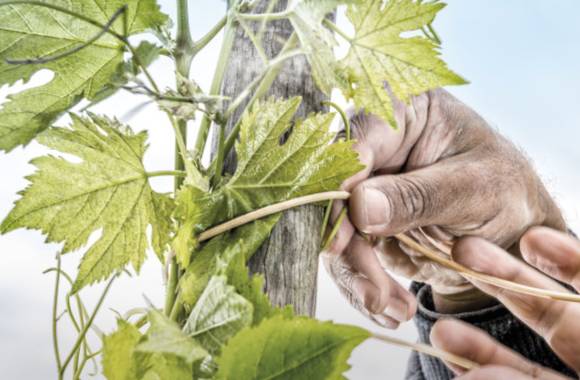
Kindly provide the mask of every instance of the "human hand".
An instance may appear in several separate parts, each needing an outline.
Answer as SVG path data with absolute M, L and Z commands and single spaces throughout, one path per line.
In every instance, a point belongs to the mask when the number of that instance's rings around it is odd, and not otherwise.
M 352 192 L 349 204 L 349 216 L 341 225 L 336 238 L 322 257 L 328 271 L 342 292 L 356 308 L 381 325 L 393 328 L 412 317 L 416 309 L 414 297 L 386 273 L 384 269 L 417 281 L 426 282 L 432 286 L 437 309 L 442 312 L 450 312 L 453 305 L 476 307 L 489 300 L 475 294 L 472 286 L 460 275 L 440 267 L 396 240 L 383 239 L 405 231 L 422 244 L 433 249 L 433 241 L 449 245 L 458 237 L 469 235 L 481 236 L 505 248 L 511 247 L 531 225 L 545 225 L 561 229 L 565 227 L 562 216 L 527 160 L 512 144 L 502 137 L 471 109 L 443 90 L 435 90 L 413 98 L 409 106 L 394 100 L 395 117 L 398 127 L 397 131 L 375 116 L 359 114 L 352 118 L 352 134 L 357 141 L 354 146 L 366 168 L 343 184 L 343 188 Z M 374 243 L 362 237 L 362 233 L 384 238 Z M 342 205 L 335 201 L 334 216 Z M 461 299 L 461 295 L 468 295 L 469 302 Z
M 453 249 L 453 258 L 458 262 L 477 271 L 522 284 L 555 291 L 568 292 L 565 288 L 552 279 L 567 283 L 580 292 L 580 242 L 570 236 L 544 227 L 537 227 L 532 229 L 523 236 L 520 245 L 523 258 L 529 265 L 515 258 L 500 248 L 480 238 L 463 238 Z M 464 375 L 463 379 L 485 379 L 496 378 L 527 379 L 535 378 L 550 379 L 563 379 L 563 376 L 531 362 L 495 341 L 485 333 L 473 327 L 457 321 L 449 320 L 441 320 L 436 323 L 431 332 L 431 341 L 435 346 L 475 362 L 483 366 Z M 580 374 L 580 330 L 577 325 L 580 318 L 580 304 L 545 299 L 519 294 L 474 281 L 475 285 L 504 304 L 513 314 L 546 340 L 555 353 L 572 369 Z M 462 369 L 449 365 L 456 373 L 461 374 Z

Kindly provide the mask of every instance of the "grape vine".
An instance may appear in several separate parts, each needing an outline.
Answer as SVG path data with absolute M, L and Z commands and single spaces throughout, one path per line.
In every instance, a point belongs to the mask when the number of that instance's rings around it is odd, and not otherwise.
M 474 363 L 425 347 L 375 335 L 359 327 L 334 324 L 294 315 L 292 309 L 274 307 L 263 292 L 263 278 L 249 275 L 246 263 L 272 231 L 283 210 L 303 204 L 346 199 L 348 194 L 337 190 L 342 182 L 362 169 L 347 129 L 347 139 L 336 141 L 330 129 L 335 113 L 313 114 L 302 120 L 294 117 L 303 99 L 264 98 L 284 63 L 299 55 L 306 57 L 318 88 L 329 96 L 336 89 L 356 106 L 394 123 L 392 102 L 384 82 L 388 82 L 392 95 L 404 101 L 433 88 L 466 83 L 440 59 L 440 39 L 431 24 L 445 5 L 437 0 L 288 0 L 285 11 L 254 13 L 255 1 L 231 0 L 225 16 L 199 40 L 192 39 L 187 0 L 177 0 L 176 32 L 172 31 L 170 18 L 161 12 L 155 0 L 88 0 L 83 2 L 0 0 L 0 86 L 26 81 L 43 68 L 56 74 L 49 83 L 15 94 L 0 109 L 0 150 L 7 152 L 36 140 L 53 153 L 32 160 L 36 170 L 14 207 L 0 225 L 1 234 L 20 228 L 39 229 L 49 241 L 63 244 L 54 268 L 47 270 L 55 276 L 53 339 L 58 377 L 81 378 L 88 364 L 101 356 L 103 374 L 109 379 L 245 379 L 286 378 L 341 379 L 352 350 L 365 339 L 374 338 L 441 356 L 447 361 L 470 369 Z M 114 281 L 131 267 L 137 273 L 151 251 L 162 266 L 167 266 L 168 275 L 165 305 L 132 310 L 119 317 L 116 331 L 102 336 L 102 349 L 89 346 L 87 335 Z M 138 133 L 112 117 L 90 113 L 90 107 L 120 91 L 146 96 L 164 112 L 175 135 L 175 167 L 151 173 L 142 163 L 147 150 L 148 132 Z M 263 60 L 264 69 L 236 99 L 226 98 L 220 94 L 237 26 L 242 28 Z M 204 91 L 189 70 L 201 51 L 221 32 L 224 37 L 211 87 Z M 271 21 L 287 19 L 295 30 L 276 57 L 269 59 L 262 48 L 262 33 Z M 58 322 L 61 316 L 59 289 L 69 284 L 64 308 L 79 336 L 65 354 L 58 340 Z M 174 62 L 175 88 L 161 89 L 147 67 L 161 56 L 169 56 Z M 106 287 L 95 309 L 88 313 L 80 295 L 86 286 L 107 281 Z M 83 255 L 77 274 L 72 277 L 60 268 L 64 253 L 79 252 Z M 203 165 L 202 160 L 211 127 L 218 133 L 218 151 L 210 164 Z M 160 176 L 174 177 L 174 193 L 160 194 L 151 187 L 149 179 Z M 325 16 L 337 9 L 345 13 L 355 32 L 351 36 Z M 234 149 L 239 166 L 233 175 L 223 175 L 224 158 Z M 190 122 L 202 117 L 192 151 L 187 149 Z M 340 39 L 350 47 L 346 57 L 338 59 L 334 51 Z M 151 35 L 157 40 L 133 46 L 131 36 Z M 244 114 L 227 135 L 225 126 L 238 110 Z M 68 127 L 55 124 L 66 112 L 71 116 Z M 71 111 L 83 99 L 90 103 L 83 111 Z M 334 103 L 329 104 L 349 125 L 343 110 Z M 292 133 L 283 145 L 278 140 L 292 125 Z M 100 236 L 89 244 L 89 236 L 99 230 Z M 247 25 L 260 23 L 257 34 Z M 326 240 L 330 241 L 336 228 L 331 228 Z

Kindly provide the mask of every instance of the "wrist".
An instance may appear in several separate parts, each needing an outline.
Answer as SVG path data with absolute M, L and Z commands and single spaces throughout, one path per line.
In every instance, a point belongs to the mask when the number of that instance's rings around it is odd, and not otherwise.
M 448 293 L 442 293 L 432 288 L 433 303 L 436 312 L 443 314 L 455 314 L 479 310 L 491 306 L 497 302 L 494 298 L 486 294 L 471 284 L 470 286 L 460 292 Z

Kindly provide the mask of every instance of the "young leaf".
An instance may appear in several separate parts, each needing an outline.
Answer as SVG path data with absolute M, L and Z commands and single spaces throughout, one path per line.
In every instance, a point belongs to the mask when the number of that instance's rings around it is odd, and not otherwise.
M 133 370 L 133 354 L 136 346 L 142 335 L 136 327 L 126 321 L 119 319 L 118 321 L 117 331 L 103 338 L 103 353 L 102 357 L 103 373 L 108 380 L 128 380 Z
M 334 87 L 338 87 L 346 81 L 342 74 L 337 64 L 333 49 L 337 44 L 333 34 L 322 23 L 327 14 L 335 10 L 338 5 L 352 2 L 355 0 L 291 0 L 287 7 L 291 11 L 289 19 L 301 43 L 303 49 L 312 69 L 312 75 L 320 90 L 329 95 Z
M 183 359 L 186 363 L 191 364 L 202 360 L 209 355 L 196 340 L 186 335 L 179 327 L 179 326 L 158 311 L 153 310 L 147 315 L 151 326 L 146 335 L 144 340 L 137 345 L 136 351 L 153 354 L 166 354 L 175 356 Z
M 258 220 L 216 237 L 212 239 L 201 248 L 193 257 L 192 261 L 186 270 L 180 282 L 180 293 L 184 302 L 190 305 L 195 305 L 212 276 L 218 273 L 217 262 L 217 258 L 227 262 L 239 256 L 241 262 L 244 267 L 246 262 L 261 245 L 268 236 L 279 219 L 280 215 L 273 215 L 262 220 Z M 239 292 L 238 282 L 232 283 Z M 247 298 L 246 294 L 241 294 Z
M 310 379 L 342 379 L 342 373 L 349 369 L 347 362 L 352 350 L 371 335 L 365 330 L 357 327 L 333 324 L 300 317 L 289 319 L 277 317 L 265 321 L 259 326 L 242 331 L 228 342 L 217 361 L 219 368 L 216 380 L 229 379 L 245 380 L 276 379 L 295 380 Z
M 135 326 L 123 320 L 118 320 L 118 327 L 116 332 L 103 338 L 103 373 L 108 380 L 134 380 L 138 379 L 157 380 L 169 379 L 176 380 L 191 380 L 193 369 L 192 364 L 188 363 L 181 357 L 161 352 L 142 352 L 137 349 L 139 342 L 145 338 Z M 170 330 L 174 325 L 168 324 Z
M 211 278 L 203 293 L 190 314 L 184 327 L 184 332 L 195 339 L 212 354 L 219 352 L 222 346 L 234 335 L 252 322 L 253 308 L 252 304 L 243 297 L 236 293 L 234 287 L 228 285 L 226 276 L 215 276 Z
M 32 161 L 39 170 L 28 178 L 32 184 L 21 193 L 22 197 L 0 226 L 1 233 L 24 227 L 40 230 L 46 234 L 48 242 L 64 242 L 64 252 L 70 252 L 83 246 L 93 232 L 101 230 L 101 236 L 84 255 L 74 287 L 74 292 L 86 285 L 103 279 L 130 262 L 137 271 L 144 260 L 147 247 L 147 226 L 152 225 L 153 247 L 160 256 L 168 242 L 171 225 L 172 200 L 166 196 L 156 193 L 151 189 L 142 161 L 146 148 L 147 133 L 134 134 L 127 128 L 115 121 L 100 117 L 80 118 L 74 115 L 70 128 L 54 128 L 45 132 L 38 140 L 46 146 L 81 159 L 79 164 L 59 157 L 49 156 L 37 158 Z
M 268 297 L 264 292 L 264 279 L 262 275 L 250 275 L 244 259 L 242 255 L 236 254 L 236 249 L 231 249 L 224 254 L 225 258 L 228 262 L 227 272 L 228 282 L 235 288 L 238 293 L 250 302 L 253 306 L 253 318 L 252 325 L 257 325 L 265 319 L 278 315 L 290 318 L 294 315 L 292 306 L 289 305 L 283 308 L 274 307 L 271 303 Z M 244 241 L 240 241 L 238 245 L 244 245 Z
M 328 132 L 334 115 L 314 114 L 304 120 L 298 120 L 292 127 L 292 119 L 302 101 L 299 97 L 288 100 L 272 100 L 256 103 L 252 110 L 243 117 L 240 132 L 240 138 L 236 145 L 238 167 L 235 173 L 225 185 L 210 193 L 205 193 L 198 190 L 187 190 L 178 194 L 177 217 L 185 228 L 181 228 L 178 232 L 179 245 L 175 246 L 178 259 L 183 266 L 187 265 L 192 244 L 192 234 L 229 219 L 262 207 L 303 195 L 325 191 L 336 190 L 343 181 L 363 168 L 351 146 L 351 142 L 339 142 L 331 145 L 334 135 Z M 291 132 L 287 141 L 281 145 L 281 140 L 291 128 Z
M 385 80 L 397 98 L 407 102 L 410 97 L 441 86 L 467 83 L 464 79 L 448 69 L 446 64 L 440 59 L 437 44 L 422 36 L 402 37 L 402 33 L 416 31 L 431 23 L 437 14 L 445 5 L 436 1 L 427 2 L 412 0 L 369 0 L 349 5 L 347 15 L 355 29 L 355 36 L 349 41 L 351 45 L 348 55 L 342 61 L 351 83 L 349 88 L 345 91 L 347 96 L 354 98 L 356 105 L 389 121 L 396 127 L 394 122 L 392 101 L 385 87 Z
M 86 22 L 52 9 L 30 4 L 16 4 L 5 6 L 0 6 L 0 86 L 21 80 L 28 81 L 33 74 L 42 69 L 52 70 L 54 78 L 47 84 L 13 95 L 0 111 L 0 150 L 9 151 L 19 145 L 26 144 L 55 121 L 57 117 L 84 98 L 91 100 L 99 97 L 101 91 L 108 90 L 108 83 L 123 60 L 124 44 L 107 33 L 75 54 L 42 64 L 14 65 L 7 63 L 6 59 L 19 60 L 51 57 L 77 47 L 87 42 L 99 32 L 98 28 Z M 166 23 L 166 16 L 160 12 L 155 0 L 95 0 L 73 1 L 45 0 L 46 3 L 60 6 L 104 24 L 123 6 L 127 5 L 128 35 L 133 35 Z M 111 28 L 123 35 L 123 17 L 119 17 Z

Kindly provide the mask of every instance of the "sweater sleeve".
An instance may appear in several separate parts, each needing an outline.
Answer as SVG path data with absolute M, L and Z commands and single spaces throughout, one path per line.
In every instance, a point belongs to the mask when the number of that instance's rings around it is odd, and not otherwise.
M 420 283 L 413 283 L 411 287 L 412 292 L 416 295 L 418 303 L 418 310 L 414 321 L 418 330 L 420 342 L 430 344 L 429 337 L 431 329 L 436 321 L 441 318 L 453 318 L 461 320 L 483 330 L 504 345 L 521 354 L 525 357 L 543 366 L 551 368 L 575 379 L 577 375 L 558 358 L 543 339 L 510 313 L 508 309 L 499 303 L 478 311 L 455 314 L 441 314 L 435 311 L 430 287 Z M 444 363 L 438 359 L 422 354 L 413 353 L 408 365 L 406 379 L 445 380 L 453 378 L 452 372 L 448 370 Z

